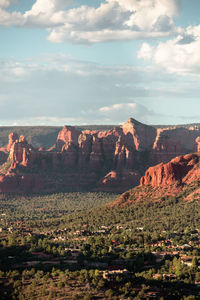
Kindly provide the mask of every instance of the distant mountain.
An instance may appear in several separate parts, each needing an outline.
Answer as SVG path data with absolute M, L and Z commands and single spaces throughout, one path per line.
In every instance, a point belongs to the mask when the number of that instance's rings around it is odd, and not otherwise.
M 35 147 L 38 148 L 42 147 L 44 148 L 48 148 L 52 146 L 55 142 L 58 134 L 62 127 L 52 126 L 16 126 L 12 127 L 4 126 L 0 128 L 0 147 L 5 147 L 7 144 L 8 136 L 11 132 L 15 132 L 16 133 L 20 136 L 21 135 L 26 136 L 27 141 Z M 115 127 L 114 125 L 85 125 L 81 126 L 75 126 L 75 128 L 82 130 L 107 130 L 111 129 Z
M 0 160 L 2 164 L 0 171 L 0 192 L 38 192 L 42 191 L 49 192 L 64 190 L 79 190 L 83 189 L 101 191 L 111 191 L 122 192 L 130 188 L 139 184 L 140 177 L 143 176 L 148 167 L 161 162 L 165 163 L 177 156 L 194 152 L 200 149 L 200 127 L 196 126 L 184 127 L 157 128 L 143 124 L 132 118 L 130 118 L 126 123 L 119 127 L 104 128 L 95 126 L 91 129 L 87 129 L 79 127 L 65 126 L 62 129 L 53 127 L 41 127 L 19 128 L 22 132 L 28 130 L 29 136 L 29 140 L 23 136 L 13 132 L 9 136 L 9 141 L 7 145 L 0 148 Z M 35 141 L 31 146 L 30 140 Z M 48 148 L 45 147 L 41 145 L 48 145 Z
M 27 141 L 35 147 L 38 148 L 42 147 L 47 149 L 52 146 L 55 142 L 58 134 L 62 128 L 58 126 L 0 126 L 0 147 L 6 147 L 9 133 L 13 132 L 17 133 L 19 136 L 22 135 L 26 137 Z M 92 131 L 96 130 L 101 131 L 106 131 L 111 130 L 116 127 L 120 127 L 117 125 L 80 125 L 78 126 L 74 126 L 76 129 L 81 131 L 88 130 Z M 192 128 L 200 128 L 200 124 L 194 123 L 195 124 L 175 125 L 151 125 L 155 128 L 158 129 L 171 128 L 169 129 L 178 128 L 186 128 L 190 130 Z

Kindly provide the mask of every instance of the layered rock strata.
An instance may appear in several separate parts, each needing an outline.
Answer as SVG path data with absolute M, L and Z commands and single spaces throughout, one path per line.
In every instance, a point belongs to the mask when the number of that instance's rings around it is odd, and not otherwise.
M 144 176 L 140 179 L 140 185 L 123 193 L 119 198 L 110 205 L 111 207 L 116 206 L 128 206 L 135 202 L 142 201 L 167 201 L 167 199 L 175 200 L 196 201 L 200 201 L 200 153 L 195 153 L 193 154 L 189 154 L 177 157 L 173 159 L 169 162 L 165 164 L 161 163 L 153 167 L 151 167 L 146 171 Z
M 34 149 L 26 140 L 24 136 L 19 137 L 14 133 L 9 134 L 9 141 L 7 147 L 0 149 L 0 160 L 5 163 L 1 166 L 0 191 L 14 191 L 19 185 L 21 191 L 50 191 L 63 190 L 67 189 L 72 190 L 89 189 L 111 191 L 123 191 L 138 184 L 140 177 L 144 174 L 148 167 L 163 162 L 161 173 L 165 172 L 165 168 L 175 168 L 172 165 L 165 167 L 164 163 L 177 156 L 196 151 L 200 151 L 200 127 L 196 127 L 186 128 L 182 127 L 178 128 L 173 127 L 169 128 L 157 128 L 143 124 L 131 118 L 123 126 L 114 128 L 108 131 L 88 130 L 81 131 L 71 126 L 66 126 L 59 132 L 56 143 L 49 150 L 38 149 Z M 153 177 L 152 182 L 157 182 L 158 186 L 162 181 Z M 18 183 L 15 188 L 15 178 Z M 170 176 L 168 180 L 173 180 Z

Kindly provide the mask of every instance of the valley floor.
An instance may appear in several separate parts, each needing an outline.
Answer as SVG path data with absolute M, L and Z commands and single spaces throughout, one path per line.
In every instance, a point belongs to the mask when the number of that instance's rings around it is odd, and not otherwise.
M 20 197 L 1 195 L 0 206 L 1 219 L 0 234 L 0 287 L 1 299 L 162 299 L 200 299 L 200 249 L 199 245 L 200 235 L 200 204 L 197 200 L 186 202 L 171 196 L 160 202 L 149 202 L 135 203 L 128 207 L 112 207 L 104 205 L 115 199 L 118 195 L 103 193 L 68 193 L 62 194 Z

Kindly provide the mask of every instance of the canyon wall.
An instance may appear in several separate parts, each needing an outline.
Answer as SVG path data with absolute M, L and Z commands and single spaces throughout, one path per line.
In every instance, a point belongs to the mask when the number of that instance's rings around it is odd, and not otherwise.
M 0 171 L 0 192 L 14 191 L 29 192 L 68 190 L 76 190 L 87 189 L 99 191 L 113 191 L 120 192 L 139 184 L 140 177 L 144 174 L 148 167 L 160 163 L 166 163 L 176 156 L 186 154 L 192 152 L 200 151 L 200 128 L 197 126 L 192 126 L 188 128 L 181 127 L 157 128 L 143 124 L 131 118 L 123 126 L 114 128 L 106 131 L 90 130 L 81 131 L 71 126 L 64 126 L 58 135 L 55 145 L 46 150 L 40 149 L 36 149 L 29 145 L 24 136 L 19 137 L 14 133 L 9 134 L 9 141 L 7 147 L 0 149 L 0 160 L 2 163 Z

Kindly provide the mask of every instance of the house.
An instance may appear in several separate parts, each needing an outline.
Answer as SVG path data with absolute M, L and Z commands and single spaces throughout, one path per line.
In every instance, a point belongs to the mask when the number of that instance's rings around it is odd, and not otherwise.
M 153 279 L 159 279 L 157 280 L 162 279 L 162 275 L 158 273 L 157 273 L 153 275 Z
M 66 260 L 66 258 L 63 262 L 70 265 L 74 265 L 78 264 L 78 261 L 76 260 L 70 259 Z
M 130 272 L 126 269 L 121 270 L 121 269 L 119 270 L 105 271 L 104 270 L 102 274 L 104 279 L 108 280 L 109 281 L 115 280 L 117 276 L 121 278 L 126 278 L 130 276 Z
M 177 278 L 178 277 L 174 274 L 163 274 L 163 279 L 165 280 L 169 280 L 169 281 Z
M 183 256 L 182 254 L 181 258 L 181 262 L 186 265 L 188 266 L 192 266 L 192 257 L 190 256 Z

